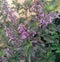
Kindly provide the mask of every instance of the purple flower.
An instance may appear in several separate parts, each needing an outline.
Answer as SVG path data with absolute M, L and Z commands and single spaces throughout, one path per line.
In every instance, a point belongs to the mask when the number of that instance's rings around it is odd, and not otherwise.
M 20 24 L 18 28 L 18 33 L 21 34 L 24 30 L 25 32 L 25 26 L 22 24 Z
M 53 20 L 56 16 L 56 12 L 52 12 L 48 14 L 44 14 L 46 15 L 44 16 L 39 19 L 41 27 L 43 26 L 43 27 L 48 25 L 48 24 L 53 22 Z
M 6 18 L 8 18 L 8 20 L 12 21 L 13 25 L 17 25 L 17 22 L 18 18 L 14 15 L 10 15 Z
M 8 11 L 9 7 L 7 5 L 7 0 L 2 0 L 2 2 L 3 14 L 8 14 Z
M 30 32 L 23 24 L 20 24 L 18 28 L 18 32 L 21 36 L 22 39 L 26 39 L 29 35 L 29 31 Z
M 5 27 L 5 32 L 7 37 L 9 37 L 9 39 L 15 39 L 15 35 L 13 34 L 13 30 L 9 28 Z
M 17 17 L 14 13 L 15 13 L 7 4 L 7 0 L 2 0 L 2 5 L 3 11 L 2 12 L 4 16 L 4 14 L 7 15 L 7 19 L 11 21 L 13 25 L 16 25 L 17 23 L 18 18 Z
M 48 25 L 47 24 L 46 20 L 42 19 L 41 18 L 40 23 L 41 27 Z
M 49 25 L 47 24 L 52 23 L 54 18 L 56 17 L 57 13 L 54 11 L 49 13 L 49 14 L 44 12 L 44 6 L 43 8 L 44 4 L 43 2 L 38 2 L 40 3 L 36 2 L 38 3 L 34 3 L 31 8 L 31 12 L 32 11 L 36 13 L 35 18 L 39 23 L 40 21 L 40 25 L 41 27 L 44 26 L 42 27 Z
M 8 57 L 12 56 L 13 52 L 8 48 L 5 48 L 4 51 L 7 56 Z
M 23 32 L 21 35 L 23 40 L 24 39 L 25 39 L 30 35 L 26 32 Z

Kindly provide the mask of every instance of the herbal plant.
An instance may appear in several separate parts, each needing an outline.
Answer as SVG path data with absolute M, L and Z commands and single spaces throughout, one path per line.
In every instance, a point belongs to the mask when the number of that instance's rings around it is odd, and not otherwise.
M 8 62 L 55 62 L 55 53 L 59 52 L 59 48 L 58 50 L 57 46 L 59 43 L 59 33 L 58 35 L 59 29 L 59 25 L 56 23 L 59 23 L 59 21 L 57 22 L 55 21 L 60 20 L 60 17 L 57 15 L 59 15 L 55 10 L 54 12 L 52 8 L 51 12 L 49 8 L 47 12 L 47 10 L 45 2 L 40 0 L 33 0 L 35 1 L 30 0 L 26 0 L 24 4 L 23 2 L 23 5 L 20 4 L 16 1 L 18 0 L 13 1 L 13 7 L 9 7 L 9 5 L 6 0 L 1 0 L 1 20 L 3 20 L 3 22 L 1 22 L 3 26 L 3 31 L 6 38 L 5 39 L 7 40 L 3 40 L 7 42 L 5 43 L 6 45 L 1 49 L 0 54 L 1 58 L 0 58 L 1 60 L 0 61 L 5 62 L 5 61 Z M 1 53 L 2 51 L 2 55 Z M 55 9 L 55 6 L 54 7 Z M 19 15 L 16 15 L 17 14 Z

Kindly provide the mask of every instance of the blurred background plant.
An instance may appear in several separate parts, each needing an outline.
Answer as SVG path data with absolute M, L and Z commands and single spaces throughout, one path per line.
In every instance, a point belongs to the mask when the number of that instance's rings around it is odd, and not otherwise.
M 3 62 L 2 60 L 6 61 L 6 62 L 55 62 L 55 60 L 58 60 L 56 59 L 56 56 L 58 56 L 58 54 L 60 54 L 60 44 L 59 43 L 60 43 L 60 16 L 59 13 L 56 14 L 57 11 L 56 10 L 57 10 L 58 5 L 56 4 L 56 0 L 54 0 L 52 1 L 52 0 L 49 1 L 49 0 L 48 1 L 47 0 L 43 0 L 42 1 L 40 0 L 38 1 L 38 3 L 37 2 L 35 3 L 35 1 L 37 1 L 37 0 L 35 0 L 33 1 L 33 0 L 27 0 L 23 4 L 21 4 L 16 0 L 13 1 L 13 3 L 12 3 L 12 7 L 9 7 L 9 4 L 6 2 L 6 0 L 5 0 L 5 3 L 4 0 L 1 0 L 0 6 L 1 8 L 0 8 L 0 13 L 1 15 L 0 15 L 0 61 Z M 44 22 L 44 24 L 43 25 L 38 24 L 41 22 L 38 22 L 41 21 L 41 18 L 44 18 L 45 16 L 44 15 L 48 15 L 49 16 L 49 18 L 46 16 L 48 18 L 48 20 L 46 19 L 47 21 L 49 20 L 50 21 L 50 17 L 52 17 L 53 16 L 53 20 L 52 23 L 48 22 L 46 27 L 46 23 Z M 37 10 L 36 11 L 31 11 L 31 7 L 32 9 L 36 9 L 35 7 L 37 6 Z M 43 14 L 40 13 L 40 9 L 39 8 L 41 8 L 41 11 L 43 9 L 44 11 L 43 11 Z M 5 13 L 2 12 L 3 9 L 5 11 L 7 10 L 7 12 Z M 7 9 L 3 8 L 4 7 L 3 4 L 5 5 L 5 7 L 7 7 Z M 40 5 L 43 5 L 43 7 L 42 8 L 40 7 Z M 37 19 L 34 17 L 37 16 Z M 23 37 L 23 40 L 20 38 Z M 3 4 L 2 4 L 2 1 L 3 1 Z M 34 5 L 37 5 L 34 7 Z M 39 3 L 40 1 L 41 3 Z M 57 15 L 57 17 L 55 17 Z M 23 32 L 22 34 L 21 32 Z M 25 39 L 27 37 L 27 39 Z M 45 18 L 44 21 L 45 21 Z M 8 13 L 6 14 L 6 13 Z M 47 13 L 45 14 L 45 13 Z M 51 14 L 51 13 L 53 13 Z M 51 15 L 53 15 L 51 16 Z M 11 17 L 11 16 L 13 16 Z M 40 17 L 42 17 L 40 18 Z M 16 21 L 16 20 L 18 20 Z M 6 36 L 6 35 L 8 35 Z M 37 3 L 37 4 L 36 3 Z M 33 8 L 32 7 L 33 7 Z M 56 11 L 56 12 L 55 11 Z M 58 14 L 58 15 L 57 15 Z M 18 29 L 17 29 L 18 28 Z M 6 34 L 6 35 L 5 35 Z

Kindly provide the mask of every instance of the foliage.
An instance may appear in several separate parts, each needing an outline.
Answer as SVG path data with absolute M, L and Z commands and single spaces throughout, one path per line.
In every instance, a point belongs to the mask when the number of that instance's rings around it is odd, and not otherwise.
M 59 13 L 58 13 L 55 11 L 54 11 L 56 7 L 55 4 L 51 6 L 51 5 L 53 2 L 53 1 L 46 5 L 45 2 L 46 1 L 36 0 L 33 1 L 31 0 L 24 1 L 26 2 L 22 5 L 17 2 L 17 0 L 13 1 L 13 5 L 16 5 L 12 7 L 13 8 L 9 7 L 9 5 L 6 0 L 2 0 L 1 3 L 0 7 L 1 7 L 0 11 L 1 15 L 0 18 L 1 16 L 0 21 L 1 19 L 0 24 L 1 22 L 0 31 L 1 34 L 0 35 L 1 36 L 0 39 L 1 37 L 0 41 L 5 41 L 2 43 L 6 43 L 5 44 L 3 48 L 3 44 L 0 48 L 0 61 L 3 62 L 1 59 L 2 59 L 6 62 L 55 62 L 56 56 L 59 52 L 60 55 L 60 43 L 59 45 L 60 41 L 60 17 Z M 18 16 L 16 14 L 17 12 Z M 21 16 L 22 15 L 24 16 Z

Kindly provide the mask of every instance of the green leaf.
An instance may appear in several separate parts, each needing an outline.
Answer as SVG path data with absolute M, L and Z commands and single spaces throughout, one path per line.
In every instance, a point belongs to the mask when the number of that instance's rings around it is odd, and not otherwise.
M 3 57 L 4 57 L 5 53 L 1 48 L 0 50 L 0 56 Z
M 49 12 L 54 11 L 57 7 L 58 6 L 54 3 L 55 1 L 56 0 L 49 2 L 51 3 L 46 3 L 45 5 L 45 9 Z

